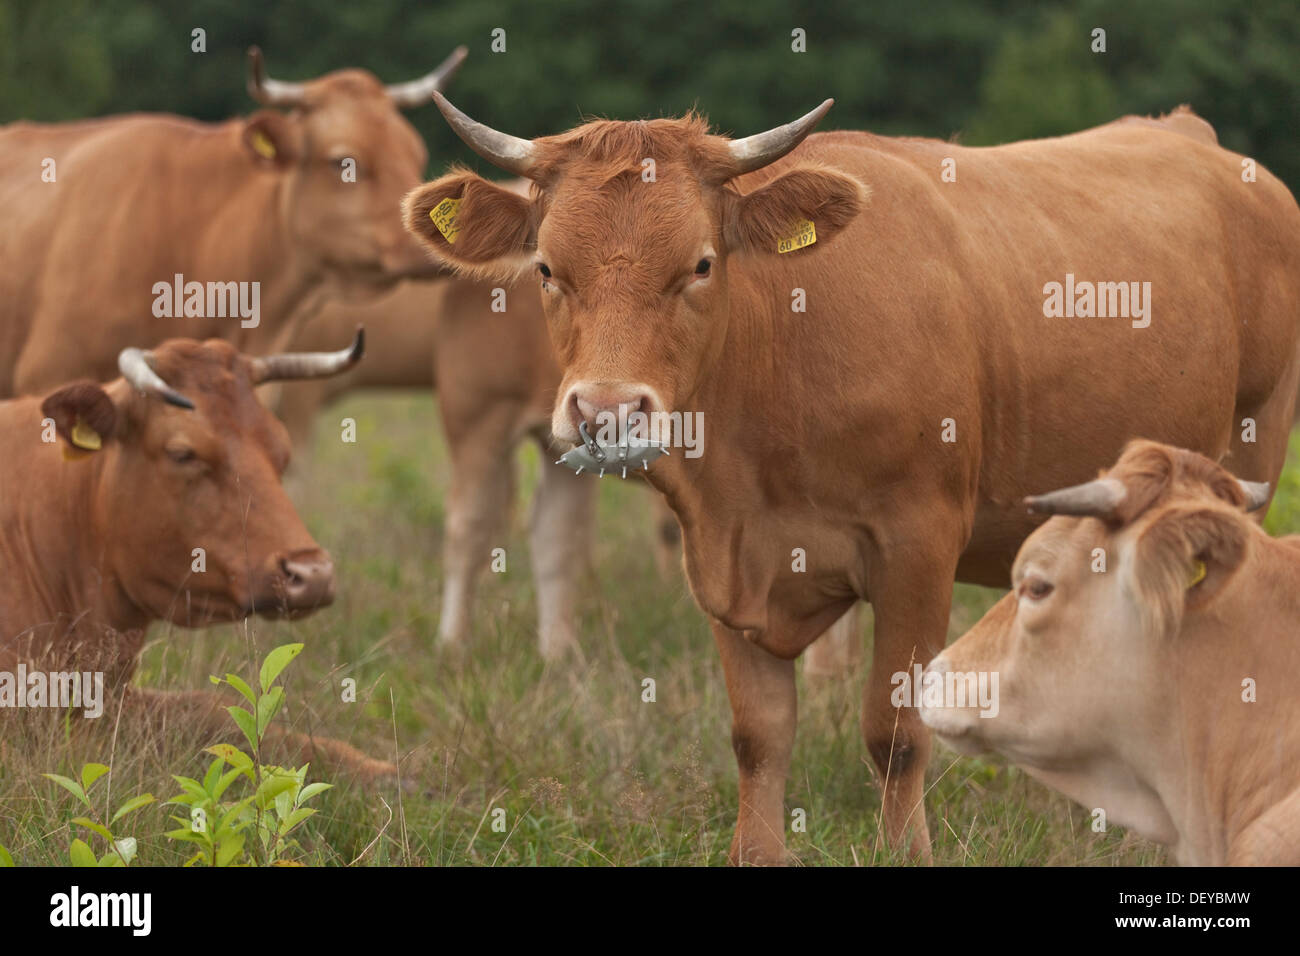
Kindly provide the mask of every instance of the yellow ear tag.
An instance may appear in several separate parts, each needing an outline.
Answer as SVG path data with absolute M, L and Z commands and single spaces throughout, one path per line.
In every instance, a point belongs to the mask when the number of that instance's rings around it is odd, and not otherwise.
M 73 445 L 84 450 L 93 451 L 99 450 L 102 446 L 102 440 L 100 435 L 78 417 L 70 433 L 70 439 Z
M 777 253 L 783 254 L 815 244 L 816 238 L 814 222 L 805 220 L 794 224 L 795 232 L 791 235 L 778 240 Z
M 1193 571 L 1187 586 L 1189 589 L 1200 583 L 1207 576 L 1207 566 L 1205 562 L 1200 560 L 1194 560 Z
M 251 144 L 255 152 L 264 158 L 270 159 L 274 159 L 276 155 L 276 149 L 273 143 L 267 135 L 259 130 L 253 132 L 251 139 Z
M 429 212 L 430 218 L 449 244 L 453 245 L 460 230 L 457 222 L 458 210 L 462 200 L 448 197 L 443 200 Z

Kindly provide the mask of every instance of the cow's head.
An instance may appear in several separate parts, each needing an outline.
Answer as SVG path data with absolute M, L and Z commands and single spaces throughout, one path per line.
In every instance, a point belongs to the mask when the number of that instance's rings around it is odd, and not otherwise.
M 41 412 L 53 421 L 70 460 L 67 467 L 92 470 L 87 500 L 72 500 L 100 552 L 93 555 L 130 604 L 146 616 L 191 626 L 244 617 L 251 613 L 300 615 L 333 601 L 333 562 L 306 529 L 279 481 L 290 457 L 286 430 L 257 399 L 253 387 L 262 382 L 332 375 L 354 365 L 362 357 L 363 337 L 360 329 L 352 346 L 339 352 L 247 357 L 223 341 L 168 340 L 153 350 L 125 349 L 118 359 L 123 378 L 104 386 L 84 381 L 66 386 L 45 397 Z
M 385 87 L 372 73 L 357 69 L 341 70 L 302 84 L 280 81 L 267 77 L 259 48 L 249 49 L 249 93 L 266 107 L 244 121 L 242 143 L 251 164 L 283 179 L 282 213 L 293 242 L 334 275 L 363 282 L 385 282 L 404 276 L 430 275 L 436 271 L 423 250 L 403 229 L 399 212 L 402 197 L 423 178 L 428 153 L 418 133 L 398 110 L 422 105 L 450 79 L 466 56 L 465 47 L 457 48 L 440 67 L 419 80 Z
M 1260 529 L 1245 513 L 1265 505 L 1269 486 L 1238 480 L 1221 467 L 1196 453 L 1136 440 L 1104 476 L 1086 484 L 1026 499 L 1030 510 L 1053 516 L 1024 542 L 1013 565 L 1012 588 L 972 629 L 929 663 L 922 681 L 938 691 L 941 679 L 957 686 L 963 675 L 996 673 L 999 696 L 994 717 L 957 701 L 921 698 L 921 718 L 955 749 L 970 753 L 996 749 L 1028 769 L 1049 772 L 1099 763 L 1098 749 L 1144 734 L 1158 735 L 1169 718 L 1169 701 L 1160 694 L 1188 648 L 1183 636 L 1197 622 L 1215 618 Z
M 457 170 L 412 192 L 405 202 L 406 226 L 443 259 L 472 274 L 506 276 L 532 270 L 540 287 L 553 343 L 564 374 L 551 426 L 557 438 L 576 443 L 581 422 L 597 425 L 600 413 L 684 411 L 726 338 L 729 312 L 728 263 L 737 255 L 775 256 L 780 240 L 792 234 L 797 223 L 813 221 L 819 244 L 834 237 L 859 211 L 865 200 L 866 188 L 851 176 L 816 163 L 798 164 L 742 192 L 735 178 L 771 164 L 797 147 L 830 108 L 831 100 L 789 125 L 737 141 L 711 134 L 700 116 L 633 122 L 595 121 L 563 134 L 529 141 L 502 134 L 473 121 L 439 95 L 433 99 L 460 137 L 485 159 L 534 183 L 529 197 Z

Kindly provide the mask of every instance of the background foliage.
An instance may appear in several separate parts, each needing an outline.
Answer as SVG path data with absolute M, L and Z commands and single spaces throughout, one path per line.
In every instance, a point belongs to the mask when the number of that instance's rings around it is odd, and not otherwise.
M 927 0 L 917 3 L 788 3 L 777 0 L 716 0 L 708 5 L 678 0 L 520 2 L 516 0 L 369 0 L 358 4 L 295 0 L 188 0 L 182 3 L 117 0 L 0 0 L 0 120 L 55 120 L 137 110 L 173 112 L 213 121 L 253 109 L 244 89 L 244 51 L 252 42 L 263 46 L 273 76 L 303 80 L 343 66 L 365 66 L 390 83 L 420 75 L 462 42 L 472 53 L 451 91 L 453 101 L 473 115 L 517 135 L 532 136 L 568 129 L 585 114 L 625 118 L 675 114 L 696 105 L 724 131 L 749 133 L 795 117 L 830 95 L 838 101 L 825 126 L 945 138 L 958 134 L 971 145 L 1071 132 L 1128 113 L 1159 113 L 1186 101 L 1214 124 L 1224 145 L 1257 158 L 1296 189 L 1300 184 L 1300 156 L 1293 147 L 1300 110 L 1300 5 L 1293 0 L 1169 0 L 1014 3 L 1009 0 Z M 434 169 L 468 155 L 429 106 L 411 116 L 431 147 Z M 789 35 L 795 26 L 807 31 L 807 54 L 792 54 Z M 1090 33 L 1096 26 L 1107 30 L 1107 53 L 1092 54 Z M 190 53 L 190 31 L 206 29 L 207 54 Z M 491 30 L 506 29 L 506 53 L 490 52 Z

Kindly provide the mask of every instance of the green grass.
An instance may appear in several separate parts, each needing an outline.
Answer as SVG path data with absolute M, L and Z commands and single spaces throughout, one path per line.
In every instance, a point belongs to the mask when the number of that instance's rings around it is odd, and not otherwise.
M 443 495 L 450 474 L 430 398 L 352 398 L 321 420 L 310 471 L 298 485 L 302 515 L 338 564 L 339 596 L 333 608 L 296 623 L 255 622 L 193 633 L 155 626 L 141 663 L 138 682 L 164 688 L 205 688 L 209 673 L 245 672 L 275 645 L 301 639 L 307 647 L 285 675 L 289 719 L 388 759 L 397 754 L 417 793 L 342 785 L 316 800 L 321 810 L 299 833 L 306 863 L 324 865 L 723 864 L 738 800 L 728 704 L 719 663 L 706 625 L 680 579 L 662 580 L 653 562 L 651 495 L 630 483 L 601 482 L 595 568 L 581 611 L 582 660 L 549 667 L 538 658 L 524 521 L 539 460 L 531 446 L 521 457 L 519 499 L 507 538 L 508 572 L 483 575 L 471 647 L 463 654 L 438 653 L 434 645 L 440 598 Z M 938 749 L 929 768 L 927 806 L 936 863 L 955 865 L 1166 864 L 1166 852 L 1118 828 L 1093 834 L 1089 814 L 999 759 L 966 759 Z M 878 837 L 879 788 L 857 729 L 862 672 L 814 682 L 800 675 L 800 724 L 786 804 L 807 811 L 807 832 L 787 834 L 792 855 L 806 865 L 895 863 Z M 118 740 L 113 753 L 101 738 L 64 740 L 56 727 L 22 740 L 7 731 L 0 748 L 0 841 L 22 865 L 65 864 L 74 799 L 38 775 L 44 771 L 74 775 L 86 759 L 113 763 L 112 799 L 147 790 L 163 799 L 177 792 L 169 774 L 202 775 L 204 742 L 179 730 L 162 741 Z M 158 836 L 170 826 L 167 808 L 152 806 L 131 817 L 123 833 L 140 839 L 139 863 L 170 865 L 184 862 L 185 849 Z M 1300 449 L 1295 444 L 1269 530 L 1300 528 Z M 957 586 L 949 636 L 961 634 L 998 597 L 997 591 Z M 346 415 L 358 420 L 358 443 L 340 443 L 336 423 Z M 356 679 L 358 703 L 342 703 L 340 681 Z M 641 703 L 642 678 L 656 679 L 657 702 Z M 492 832 L 491 810 L 506 809 L 506 833 Z

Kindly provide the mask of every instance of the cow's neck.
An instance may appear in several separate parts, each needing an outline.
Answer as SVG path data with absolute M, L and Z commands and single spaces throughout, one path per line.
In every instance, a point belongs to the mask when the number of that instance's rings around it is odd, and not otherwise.
M 797 270 L 772 266 L 767 256 L 730 278 L 730 311 L 725 339 L 707 362 L 695 392 L 679 400 L 678 410 L 703 413 L 703 454 L 690 460 L 680 448 L 654 466 L 651 482 L 664 493 L 683 526 L 687 570 L 696 599 L 706 612 L 737 629 L 768 633 L 775 642 L 768 650 L 791 657 L 836 619 L 854 598 L 849 586 L 862 587 L 849 529 L 840 517 L 848 511 L 855 476 L 836 474 L 835 455 L 841 439 L 863 415 L 845 379 L 857 374 L 845 363 L 843 317 L 820 318 L 816 334 L 809 334 L 807 314 L 789 311 Z M 815 539 L 807 571 L 792 577 L 790 542 L 806 548 Z M 798 525 L 809 541 L 786 542 L 784 532 Z M 844 591 L 845 606 L 826 605 L 825 594 Z M 781 511 L 774 510 L 774 494 L 780 498 Z
M 186 275 L 187 281 L 255 281 L 259 282 L 260 312 L 258 326 L 245 329 L 240 318 L 217 318 L 224 326 L 214 333 L 251 352 L 267 351 L 288 326 L 315 309 L 327 275 L 326 268 L 306 257 L 289 227 L 293 198 L 289 176 L 253 169 L 240 139 L 244 121 L 233 121 L 218 128 L 226 147 L 212 152 L 211 164 L 206 170 L 206 188 L 192 196 L 196 207 L 188 210 L 197 223 L 189 260 L 201 264 L 204 275 Z
M 64 460 L 63 443 L 31 445 L 32 430 L 41 419 L 36 399 L 24 399 L 0 405 L 0 426 L 18 420 L 20 428 L 0 427 L 8 442 L 18 444 L 17 432 L 29 449 L 26 467 L 12 468 L 0 480 L 13 486 L 5 489 L 4 530 L 0 542 L 0 661 L 23 659 L 49 667 L 77 666 L 109 672 L 111 680 L 128 676 L 150 617 L 132 602 L 118 580 L 110 560 L 112 543 L 103 539 L 95 490 L 106 463 L 103 451 L 75 460 Z M 16 417 L 15 406 L 28 406 Z

